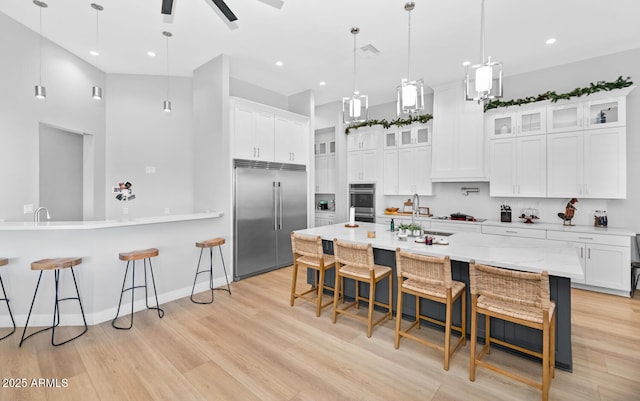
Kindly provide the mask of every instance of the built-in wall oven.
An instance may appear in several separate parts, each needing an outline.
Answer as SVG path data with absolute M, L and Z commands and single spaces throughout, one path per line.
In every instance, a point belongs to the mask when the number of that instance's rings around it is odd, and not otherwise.
M 350 184 L 349 191 L 349 205 L 355 208 L 355 221 L 375 223 L 375 184 Z

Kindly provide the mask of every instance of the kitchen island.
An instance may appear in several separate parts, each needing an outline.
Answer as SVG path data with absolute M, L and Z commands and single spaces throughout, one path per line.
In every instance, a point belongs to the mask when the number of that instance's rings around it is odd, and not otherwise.
M 313 228 L 297 231 L 303 234 L 322 236 L 325 252 L 333 253 L 332 242 L 334 238 L 359 243 L 371 243 L 374 249 L 375 263 L 395 268 L 395 249 L 399 248 L 413 252 L 433 256 L 449 256 L 452 261 L 452 279 L 464 282 L 467 286 L 467 305 L 470 305 L 468 263 L 474 260 L 478 263 L 510 269 L 533 272 L 548 271 L 550 276 L 551 297 L 556 303 L 557 308 L 556 367 L 566 370 L 572 371 L 571 332 L 571 279 L 579 280 L 583 278 L 583 274 L 578 257 L 573 249 L 554 241 L 485 235 L 474 233 L 461 232 L 445 236 L 435 235 L 439 239 L 446 239 L 449 245 L 434 245 L 428 246 L 423 243 L 416 243 L 414 236 L 403 240 L 399 239 L 396 233 L 391 233 L 387 225 L 358 222 L 359 228 L 349 228 L 341 224 Z M 519 326 L 492 318 L 492 336 L 532 349 L 539 349 L 542 338 L 536 330 Z M 442 319 L 444 315 L 444 307 L 423 300 L 426 306 L 422 309 L 433 317 Z M 387 295 L 385 284 L 380 284 L 377 298 L 385 303 Z M 394 271 L 393 278 L 393 295 L 392 306 L 396 307 L 397 278 Z M 478 324 L 480 337 L 484 337 L 484 319 L 480 316 Z M 333 286 L 334 274 L 327 274 L 326 283 Z M 454 324 L 460 324 L 460 313 L 454 311 Z M 402 312 L 409 316 L 415 315 L 415 309 L 408 308 Z M 347 296 L 353 293 L 355 286 L 345 288 Z M 470 316 L 471 308 L 467 307 L 467 325 L 471 322 Z M 375 238 L 368 238 L 369 231 L 375 231 Z M 363 286 L 362 290 L 366 297 L 368 290 Z M 405 302 L 408 307 L 414 302 Z
M 83 263 L 74 268 L 87 321 L 91 325 L 110 320 L 115 316 L 126 264 L 118 259 L 118 253 L 154 247 L 159 249 L 160 255 L 152 260 L 160 304 L 190 295 L 199 251 L 194 242 L 217 236 L 225 232 L 221 221 L 222 211 L 192 214 L 163 216 L 124 220 L 60 222 L 0 222 L 0 255 L 9 259 L 9 264 L 4 267 L 3 278 L 13 313 L 19 326 L 24 325 L 39 273 L 30 269 L 31 262 L 45 258 L 66 256 L 81 257 Z M 44 274 L 29 325 L 38 326 L 50 325 L 54 294 L 53 275 Z M 72 303 L 61 307 L 61 325 L 82 324 L 78 308 Z M 72 284 L 67 272 L 62 272 L 61 277 L 63 296 Z M 143 291 L 136 291 L 135 311 L 145 308 Z M 225 279 L 217 269 L 214 285 L 226 283 Z M 10 326 L 9 316 L 4 314 L 0 316 L 0 326 Z M 208 288 L 208 280 L 203 280 L 195 289 L 201 292 Z M 144 276 L 137 274 L 136 282 Z M 229 250 L 223 249 L 227 257 Z

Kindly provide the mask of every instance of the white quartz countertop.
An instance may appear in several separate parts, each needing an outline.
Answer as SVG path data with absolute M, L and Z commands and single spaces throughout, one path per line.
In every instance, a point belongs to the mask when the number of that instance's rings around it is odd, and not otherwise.
M 434 245 L 428 246 L 423 243 L 416 243 L 414 237 L 409 237 L 405 240 L 400 240 L 396 233 L 391 233 L 386 224 L 381 224 L 358 222 L 359 227 L 355 228 L 345 227 L 345 223 L 299 230 L 300 233 L 311 235 L 320 235 L 323 239 L 331 241 L 335 238 L 360 243 L 370 243 L 376 248 L 394 251 L 399 248 L 422 254 L 434 256 L 448 256 L 453 260 L 468 262 L 474 260 L 478 263 L 518 270 L 535 272 L 548 271 L 550 275 L 580 280 L 585 278 L 575 249 L 562 244 L 558 241 L 500 236 L 495 236 L 464 232 L 459 232 L 447 237 L 435 237 L 446 239 L 450 245 Z M 367 238 L 368 231 L 376 231 L 376 238 Z
M 474 222 L 470 221 L 464 221 L 444 219 L 438 219 L 421 216 L 416 219 L 422 222 L 436 222 L 448 224 L 459 224 L 483 226 L 489 226 L 506 227 L 522 229 L 524 228 L 541 230 L 570 232 L 590 234 L 615 235 L 634 237 L 637 234 L 632 230 L 620 227 L 611 227 L 603 228 L 584 225 L 564 226 L 561 221 L 557 224 L 549 223 L 539 223 L 527 224 L 520 221 L 517 217 L 511 222 L 502 222 L 498 220 L 487 220 Z M 386 219 L 411 220 L 411 215 L 407 215 L 382 214 L 375 217 L 378 219 Z
M 76 230 L 99 229 L 152 224 L 175 222 L 216 218 L 220 217 L 225 214 L 221 211 L 174 215 L 168 215 L 121 220 L 83 221 L 62 221 L 58 222 L 42 221 L 38 223 L 30 222 L 0 222 L 0 231 L 29 231 L 52 230 Z

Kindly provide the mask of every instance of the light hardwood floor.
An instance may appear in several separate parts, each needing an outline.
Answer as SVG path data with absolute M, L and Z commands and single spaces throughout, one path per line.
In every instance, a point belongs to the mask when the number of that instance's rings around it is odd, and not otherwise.
M 231 296 L 224 292 L 216 292 L 215 304 L 195 305 L 186 298 L 163 305 L 166 315 L 160 320 L 154 310 L 138 312 L 131 332 L 114 330 L 108 322 L 92 327 L 83 337 L 60 347 L 50 347 L 48 333 L 32 337 L 19 349 L 20 331 L 0 343 L 0 375 L 3 379 L 36 378 L 67 380 L 68 386 L 56 388 L 0 388 L 0 400 L 329 400 L 540 400 L 540 391 L 479 368 L 475 383 L 468 380 L 469 344 L 453 354 L 449 372 L 442 370 L 442 354 L 412 341 L 402 340 L 398 350 L 394 349 L 394 321 L 387 321 L 375 329 L 371 338 L 366 338 L 366 328 L 361 322 L 342 316 L 335 325 L 331 323 L 330 307 L 317 319 L 312 304 L 298 300 L 293 308 L 289 306 L 290 267 L 233 283 Z M 640 400 L 640 300 L 574 290 L 572 299 L 574 373 L 557 370 L 550 391 L 550 400 Z M 496 350 L 489 356 L 537 377 L 540 364 Z M 441 338 L 441 334 L 427 328 L 419 330 L 429 336 Z

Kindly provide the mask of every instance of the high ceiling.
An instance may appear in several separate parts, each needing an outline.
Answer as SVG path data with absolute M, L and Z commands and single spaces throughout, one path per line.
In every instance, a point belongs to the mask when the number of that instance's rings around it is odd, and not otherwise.
M 225 0 L 238 18 L 236 29 L 232 29 L 210 5 L 210 0 L 175 0 L 172 22 L 160 14 L 162 0 L 44 0 L 50 6 L 43 10 L 42 35 L 107 73 L 166 75 L 166 40 L 161 31 L 170 31 L 174 34 L 169 43 L 169 75 L 191 76 L 194 69 L 222 53 L 229 55 L 231 76 L 288 96 L 312 88 L 318 105 L 341 99 L 353 91 L 353 38 L 350 27 L 359 26 L 358 47 L 370 44 L 381 52 L 376 56 L 358 52 L 358 89 L 369 96 L 371 105 L 395 100 L 395 88 L 407 73 L 408 21 L 404 0 L 286 0 L 280 9 L 267 4 L 274 0 Z M 494 60 L 503 62 L 506 76 L 640 47 L 640 0 L 486 0 L 486 52 Z M 424 78 L 428 86 L 463 78 L 462 61 L 480 62 L 480 0 L 415 0 L 415 9 L 411 14 L 412 49 L 411 58 L 411 78 Z M 1 0 L 0 11 L 35 31 L 39 31 L 39 9 L 29 0 Z M 92 1 L 105 6 L 99 17 L 99 58 L 89 54 L 96 41 L 96 11 L 89 6 Z M 553 46 L 544 43 L 550 36 L 558 39 Z M 155 59 L 145 55 L 150 49 L 157 53 Z M 280 68 L 274 64 L 279 59 L 284 63 Z

